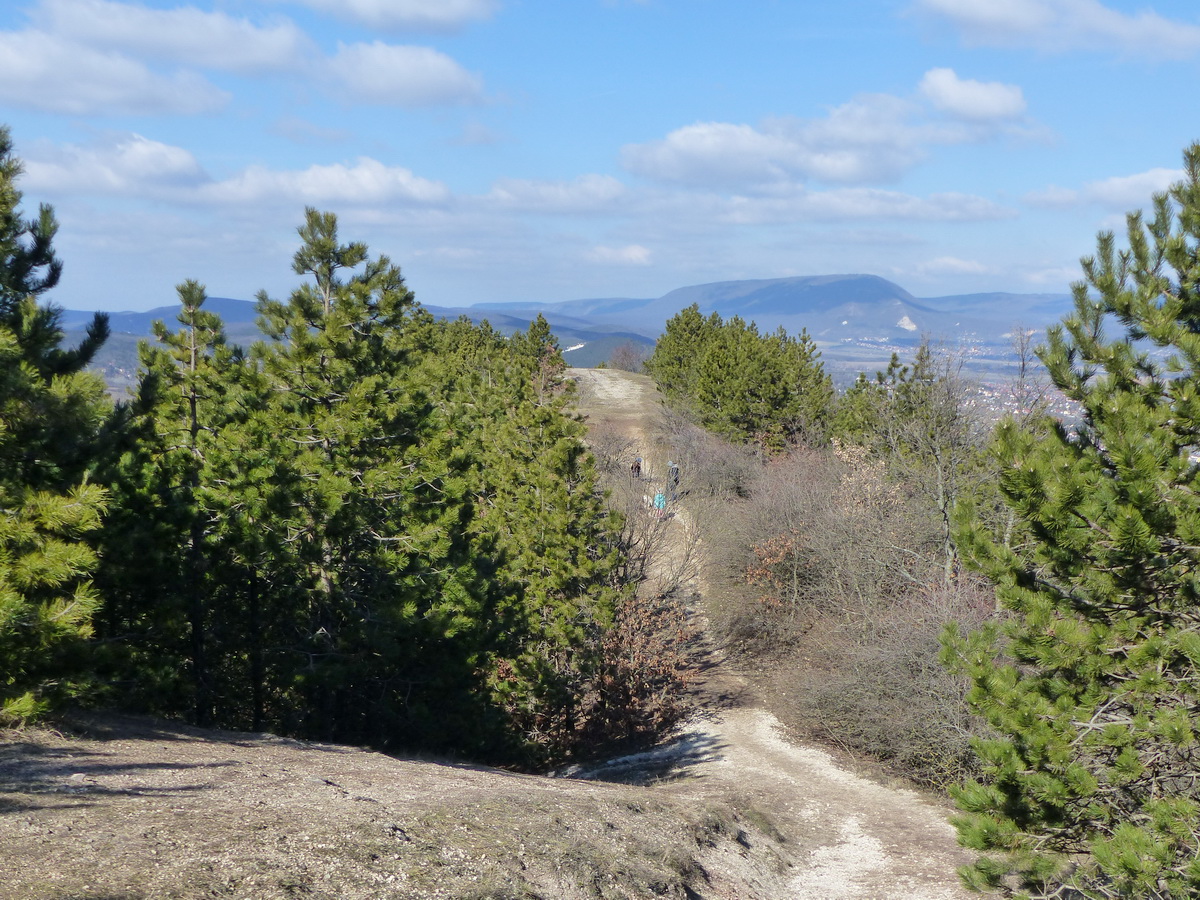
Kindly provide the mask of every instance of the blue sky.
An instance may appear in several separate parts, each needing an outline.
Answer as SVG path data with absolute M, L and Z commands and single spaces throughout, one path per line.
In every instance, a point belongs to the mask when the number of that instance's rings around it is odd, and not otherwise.
M 250 298 L 260 289 L 283 298 L 298 280 L 289 267 L 305 205 L 335 211 L 345 240 L 362 240 L 399 263 L 420 301 L 432 305 L 660 295 L 676 287 L 720 280 L 867 272 L 896 281 L 920 297 L 990 291 L 1065 292 L 1101 228 L 1123 229 L 1124 215 L 1178 178 L 1182 149 L 1200 137 L 1200 10 L 1192 0 L 844 0 L 838 3 L 744 0 L 202 0 L 190 4 L 104 0 L 11 0 L 0 8 L 0 112 L 27 167 L 21 185 L 28 212 L 49 201 L 59 215 L 64 277 L 51 299 L 71 309 L 143 309 L 175 303 L 175 284 L 195 277 L 215 296 Z

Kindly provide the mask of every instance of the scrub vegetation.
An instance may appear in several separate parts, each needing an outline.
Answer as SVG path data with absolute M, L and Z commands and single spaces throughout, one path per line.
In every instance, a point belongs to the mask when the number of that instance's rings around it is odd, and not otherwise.
M 760 462 L 747 468 L 745 453 L 710 458 L 706 481 L 729 485 L 710 506 L 703 538 L 719 557 L 726 587 L 717 625 L 748 666 L 773 670 L 775 705 L 789 722 L 841 745 L 872 753 L 893 770 L 950 792 L 963 812 L 955 821 L 963 845 L 983 854 L 961 873 L 968 886 L 1016 897 L 1180 898 L 1200 892 L 1200 794 L 1197 786 L 1200 653 L 1196 645 L 1200 403 L 1200 144 L 1185 151 L 1185 180 L 1154 199 L 1152 216 L 1129 215 L 1126 250 L 1103 232 L 1074 289 L 1075 309 L 1037 350 L 1045 376 L 1026 364 L 1012 394 L 1025 402 L 998 425 L 981 420 L 956 357 L 925 342 L 909 365 L 899 360 L 836 397 L 824 389 L 820 361 L 801 336 L 785 366 L 788 342 L 689 308 L 673 318 L 647 367 L 681 416 L 725 436 Z M 1079 421 L 1067 424 L 1047 414 L 1051 389 L 1078 405 Z M 1031 347 L 1023 334 L 1016 349 L 1027 364 Z

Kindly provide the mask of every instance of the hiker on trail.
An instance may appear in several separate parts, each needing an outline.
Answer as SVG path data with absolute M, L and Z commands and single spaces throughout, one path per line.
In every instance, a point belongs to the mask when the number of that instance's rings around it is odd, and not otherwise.
M 662 518 L 665 516 L 666 502 L 666 498 L 663 492 L 659 491 L 655 495 L 653 503 L 654 511 L 654 515 L 658 518 Z
M 630 467 L 631 477 L 640 481 L 642 474 L 642 466 L 643 460 L 639 455 L 633 462 Z
M 668 486 L 670 495 L 670 499 L 674 502 L 678 499 L 678 489 L 680 478 L 680 474 L 678 466 L 672 461 L 668 461 L 667 467 L 668 469 Z

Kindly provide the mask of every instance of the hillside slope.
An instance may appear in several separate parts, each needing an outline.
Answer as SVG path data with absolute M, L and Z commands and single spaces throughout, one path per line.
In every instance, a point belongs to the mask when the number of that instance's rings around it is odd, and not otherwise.
M 749 820 L 764 821 L 760 815 L 721 804 L 695 805 L 637 787 L 512 774 L 478 767 L 400 760 L 365 751 L 258 735 L 207 732 L 149 720 L 111 717 L 73 720 L 79 730 L 66 735 L 46 731 L 10 736 L 0 748 L 0 898 L 7 900 L 114 900 L 227 897 L 260 900 L 300 896 L 325 900 L 399 900 L 429 898 L 762 897 L 774 897 L 782 856 L 778 843 Z
M 697 900 L 831 900 L 953 900 L 965 896 L 953 871 L 963 860 L 941 805 L 909 791 L 892 789 L 859 776 L 819 749 L 797 745 L 755 700 L 753 679 L 729 670 L 716 649 L 708 647 L 707 668 L 696 693 L 702 711 L 672 740 L 653 750 L 554 778 L 520 775 L 476 766 L 398 759 L 357 749 L 257 735 L 206 731 L 141 718 L 76 715 L 59 729 L 0 734 L 0 900 L 135 900 L 220 897 L 261 900 L 302 896 L 322 900 L 413 900 L 418 898 L 596 900 L 658 896 Z M 649 379 L 614 370 L 572 370 L 580 385 L 579 409 L 595 427 L 613 430 L 644 452 L 648 473 L 662 472 L 668 447 L 653 443 L 659 400 Z M 667 526 L 668 538 L 682 547 L 691 527 L 686 508 L 677 508 Z M 704 592 L 702 570 L 691 587 Z

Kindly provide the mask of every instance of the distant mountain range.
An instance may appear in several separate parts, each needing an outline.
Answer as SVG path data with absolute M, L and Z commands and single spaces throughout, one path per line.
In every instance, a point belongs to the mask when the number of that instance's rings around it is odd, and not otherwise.
M 552 324 L 559 315 L 590 323 L 620 324 L 643 335 L 657 337 L 668 318 L 695 302 L 704 315 L 715 311 L 725 319 L 735 315 L 755 323 L 765 332 L 781 327 L 796 335 L 803 329 L 821 345 L 863 341 L 912 343 L 925 334 L 950 341 L 973 340 L 991 344 L 1003 341 L 1016 325 L 1038 330 L 1059 319 L 1072 308 L 1070 294 L 1025 294 L 989 293 L 918 299 L 896 283 L 871 275 L 829 275 L 721 282 L 679 288 L 656 299 L 597 299 L 538 304 L 480 304 L 471 311 L 494 310 L 522 319 L 541 311 Z
M 637 334 L 656 339 L 668 319 L 694 302 L 705 315 L 715 312 L 725 319 L 735 316 L 756 323 L 761 333 L 781 328 L 794 335 L 805 329 L 821 350 L 827 368 L 839 382 L 846 383 L 862 370 L 871 371 L 886 364 L 893 351 L 907 358 L 924 336 L 961 350 L 976 373 L 1006 375 L 1012 366 L 1011 337 L 1017 327 L 1040 333 L 1072 310 L 1072 299 L 1069 293 L 1019 294 L 994 292 L 918 299 L 900 286 L 879 276 L 852 274 L 718 282 L 679 288 L 655 299 L 611 298 L 536 304 L 480 304 L 470 311 L 473 316 L 501 313 L 522 321 L 542 313 L 554 328 L 560 321 L 621 326 Z
M 782 328 L 795 335 L 806 329 L 830 365 L 847 373 L 885 363 L 893 349 L 904 355 L 925 335 L 955 346 L 969 347 L 977 362 L 1002 361 L 1007 354 L 1012 331 L 1018 326 L 1040 332 L 1072 309 L 1070 294 L 987 293 L 918 299 L 897 284 L 877 276 L 852 274 L 718 282 L 680 288 L 654 299 L 616 298 L 575 300 L 550 303 L 485 303 L 466 308 L 426 307 L 435 317 L 450 318 L 465 316 L 476 322 L 486 319 L 502 333 L 524 330 L 539 313 L 546 317 L 573 365 L 590 366 L 605 360 L 618 345 L 631 342 L 649 350 L 669 318 L 695 302 L 705 315 L 715 312 L 725 319 L 735 316 L 755 322 L 762 333 Z M 143 312 L 114 312 L 109 315 L 114 336 L 104 358 L 96 361 L 111 379 L 114 370 L 133 372 L 136 340 L 150 335 L 155 318 L 173 323 L 178 307 L 166 306 Z M 223 316 L 231 342 L 247 344 L 258 338 L 254 302 L 216 297 L 208 299 L 206 308 Z M 65 309 L 62 320 L 69 336 L 85 327 L 93 313 Z

